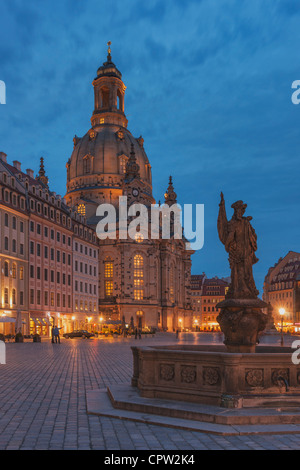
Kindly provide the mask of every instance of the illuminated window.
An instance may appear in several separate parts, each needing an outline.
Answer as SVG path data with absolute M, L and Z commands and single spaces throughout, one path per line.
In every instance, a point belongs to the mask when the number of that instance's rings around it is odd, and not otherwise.
M 121 174 L 125 174 L 126 172 L 126 159 L 124 158 L 120 158 L 119 162 L 120 168 L 120 172 Z
M 144 312 L 140 310 L 136 312 L 137 324 L 138 328 L 142 328 L 144 325 Z
M 85 204 L 79 204 L 77 209 L 79 214 L 85 216 L 86 214 L 86 209 Z
M 139 243 L 141 243 L 144 239 L 144 238 L 143 234 L 139 232 L 140 233 L 136 233 L 135 236 L 135 241 Z
M 114 268 L 113 261 L 110 257 L 106 257 L 105 259 L 104 268 L 105 288 L 105 297 L 109 297 L 113 295 L 113 284 Z
M 105 296 L 107 297 L 111 297 L 113 294 L 113 282 L 111 281 L 105 281 Z
M 8 288 L 5 288 L 4 291 L 4 303 L 7 304 L 8 304 L 9 299 L 8 296 Z
M 16 279 L 14 278 L 16 278 L 16 272 L 17 268 L 15 263 L 13 263 L 12 266 L 12 278 Z
M 22 265 L 20 268 L 20 280 L 23 280 L 24 278 L 24 269 Z
M 134 300 L 143 300 L 144 296 L 144 281 L 143 277 L 144 273 L 143 266 L 144 268 L 143 257 L 140 255 L 135 255 L 134 260 Z
M 104 118 L 100 118 L 100 124 L 104 124 L 105 121 Z

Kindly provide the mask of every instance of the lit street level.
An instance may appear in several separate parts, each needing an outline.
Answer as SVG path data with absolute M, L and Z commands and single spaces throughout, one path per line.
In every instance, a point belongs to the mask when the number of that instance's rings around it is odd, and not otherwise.
M 155 336 L 140 339 L 130 338 L 61 339 L 61 344 L 52 344 L 50 340 L 44 340 L 40 343 L 26 342 L 19 344 L 11 342 L 6 344 L 6 365 L 0 365 L 0 449 L 28 449 L 32 450 L 63 449 L 142 450 L 182 450 L 180 451 L 231 449 L 300 449 L 300 434 L 227 436 L 188 431 L 111 418 L 87 415 L 86 393 L 91 390 L 102 389 L 109 385 L 129 384 L 132 373 L 132 357 L 131 346 L 138 344 L 176 344 L 176 335 L 160 333 Z M 221 342 L 221 338 L 219 334 L 202 334 L 203 341 Z M 187 340 L 183 335 L 181 341 Z

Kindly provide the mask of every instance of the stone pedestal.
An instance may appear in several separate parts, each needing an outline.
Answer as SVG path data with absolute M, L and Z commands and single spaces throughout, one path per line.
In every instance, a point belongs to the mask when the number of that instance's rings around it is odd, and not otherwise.
M 262 312 L 262 308 L 268 307 L 266 303 L 259 299 L 227 299 L 217 304 L 217 307 L 221 309 L 219 316 L 218 314 L 217 320 L 225 337 L 224 344 L 226 345 L 228 352 L 239 353 L 251 353 L 255 352 L 255 348 L 258 343 L 258 335 L 265 329 L 268 320 L 268 316 Z

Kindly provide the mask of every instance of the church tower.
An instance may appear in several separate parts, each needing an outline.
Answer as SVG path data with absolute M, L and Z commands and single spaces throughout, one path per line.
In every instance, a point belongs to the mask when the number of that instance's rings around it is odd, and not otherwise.
M 123 82 L 121 73 L 112 61 L 110 43 L 106 62 L 98 69 L 96 77 L 93 82 L 94 92 L 94 108 L 91 119 L 91 127 L 83 137 L 74 137 L 74 148 L 67 165 L 67 192 L 65 198 L 69 206 L 87 217 L 87 223 L 95 229 L 97 224 L 96 210 L 101 203 L 111 203 L 118 209 L 120 196 L 127 196 L 127 210 L 136 202 L 148 208 L 155 203 L 152 193 L 151 165 L 144 149 L 144 138 L 134 137 L 128 129 L 128 123 L 125 113 L 125 95 L 126 87 Z M 192 252 L 186 249 L 184 240 L 174 238 L 174 234 L 168 239 L 153 238 L 144 231 L 137 231 L 134 237 L 122 237 L 117 234 L 116 239 L 107 238 L 99 241 L 99 316 L 106 319 L 119 320 L 125 317 L 125 321 L 138 327 L 152 327 L 174 331 L 178 328 L 191 326 L 192 313 L 189 293 Z M 177 201 L 171 176 L 165 196 L 165 203 L 170 206 Z M 93 322 L 99 322 L 96 317 Z
M 86 216 L 88 224 L 95 227 L 98 221 L 95 215 L 98 205 L 102 203 L 111 203 L 117 206 L 119 201 L 119 196 L 123 195 L 123 186 L 127 166 L 132 151 L 135 155 L 136 163 L 139 167 L 140 177 L 142 183 L 144 195 L 153 204 L 151 167 L 144 148 L 144 141 L 142 137 L 135 138 L 127 128 L 128 122 L 125 113 L 125 93 L 126 87 L 122 79 L 122 74 L 112 61 L 110 43 L 109 44 L 107 59 L 98 69 L 96 78 L 92 82 L 94 90 L 94 108 L 91 119 L 91 127 L 83 137 L 75 136 L 73 140 L 74 146 L 72 154 L 67 163 L 67 192 L 65 196 L 68 205 Z

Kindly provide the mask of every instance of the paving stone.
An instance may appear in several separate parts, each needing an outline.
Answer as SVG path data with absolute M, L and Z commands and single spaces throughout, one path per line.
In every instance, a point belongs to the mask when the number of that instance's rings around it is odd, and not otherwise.
M 132 355 L 131 348 L 135 343 L 134 339 L 125 338 L 113 339 L 106 338 L 88 341 L 78 340 L 62 340 L 61 345 L 52 345 L 50 341 L 44 340 L 40 343 L 6 343 L 7 365 L 1 365 L 0 404 L 0 449 L 45 450 L 67 449 L 98 450 L 182 450 L 191 451 L 196 450 L 245 449 L 258 450 L 275 449 L 279 450 L 300 449 L 300 434 L 280 434 L 273 436 L 268 435 L 218 436 L 212 434 L 162 427 L 155 425 L 99 416 L 87 415 L 86 393 L 96 389 L 105 389 L 110 385 L 130 384 L 132 372 Z M 175 343 L 175 334 L 160 334 L 147 339 L 147 344 L 158 344 Z

